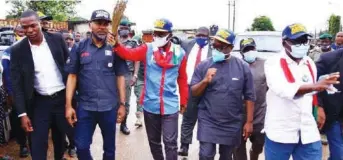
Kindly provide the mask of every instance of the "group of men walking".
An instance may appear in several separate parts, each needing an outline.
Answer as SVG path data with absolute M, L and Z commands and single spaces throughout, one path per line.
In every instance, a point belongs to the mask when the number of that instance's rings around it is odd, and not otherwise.
M 10 70 L 14 104 L 24 130 L 30 134 L 30 148 L 32 159 L 43 160 L 47 155 L 49 128 L 51 130 L 54 147 L 55 159 L 62 159 L 65 149 L 65 134 L 74 136 L 68 136 L 69 142 L 74 140 L 79 160 L 91 160 L 90 146 L 96 126 L 99 125 L 103 138 L 103 160 L 115 160 L 115 142 L 116 123 L 120 123 L 120 131 L 127 135 L 131 133 L 127 125 L 127 118 L 132 86 L 135 86 L 135 95 L 141 99 L 137 103 L 137 117 L 136 126 L 142 127 L 141 118 L 144 114 L 144 122 L 152 155 L 155 160 L 177 160 L 178 155 L 187 156 L 195 125 L 198 121 L 197 138 L 200 142 L 199 160 L 213 160 L 216 153 L 216 145 L 219 144 L 220 160 L 228 159 L 243 160 L 247 158 L 245 145 L 248 139 L 253 143 L 250 152 L 250 159 L 257 160 L 265 145 L 265 156 L 267 160 L 287 160 L 292 156 L 294 160 L 321 159 L 322 155 L 319 131 L 324 126 L 325 118 L 328 120 L 325 126 L 330 148 L 330 160 L 343 159 L 343 142 L 341 135 L 341 93 L 335 89 L 343 89 L 340 83 L 341 58 L 343 51 L 339 50 L 321 55 L 316 64 L 307 56 L 309 49 L 309 35 L 301 24 L 291 24 L 282 31 L 284 52 L 267 60 L 259 59 L 258 44 L 251 38 L 240 40 L 240 50 L 243 60 L 230 55 L 235 43 L 235 33 L 225 29 L 219 29 L 211 41 L 209 28 L 203 27 L 197 29 L 195 40 L 173 43 L 173 23 L 167 19 L 159 19 L 155 21 L 153 31 L 154 39 L 152 43 L 137 44 L 129 39 L 131 33 L 128 22 L 123 21 L 117 33 L 109 33 L 108 27 L 111 23 L 110 14 L 104 10 L 93 11 L 90 21 L 91 36 L 75 45 L 67 40 L 73 38 L 43 31 L 37 12 L 26 10 L 21 16 L 20 23 L 26 37 L 10 48 Z M 181 145 L 178 152 L 178 121 L 180 112 L 183 116 L 181 131 Z M 165 157 L 162 150 L 162 138 L 164 143 Z

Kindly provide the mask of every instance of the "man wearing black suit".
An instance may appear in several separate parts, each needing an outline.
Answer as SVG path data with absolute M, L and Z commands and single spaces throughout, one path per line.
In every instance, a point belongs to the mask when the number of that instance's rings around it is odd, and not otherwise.
M 200 27 L 196 33 L 196 37 L 194 40 L 186 41 L 181 41 L 181 46 L 186 52 L 188 59 L 187 67 L 186 68 L 188 80 L 188 84 L 190 84 L 193 73 L 196 66 L 202 61 L 212 56 L 212 50 L 209 44 L 210 40 L 209 36 L 210 32 L 208 28 L 204 27 Z M 188 156 L 189 143 L 191 145 L 193 134 L 193 130 L 197 121 L 198 111 L 197 105 L 200 98 L 191 96 L 190 89 L 189 90 L 189 94 L 191 99 L 189 100 L 187 105 L 188 107 L 185 113 L 184 112 L 181 128 L 181 145 L 179 153 L 180 156 Z
M 335 159 L 339 160 L 343 159 L 343 141 L 342 137 L 343 107 L 343 97 L 341 92 L 336 92 L 332 94 L 327 94 L 329 92 L 325 91 L 318 94 L 319 104 L 323 107 L 326 114 L 326 121 L 323 130 L 327 137 L 329 145 L 330 155 L 330 159 Z M 339 49 L 334 51 L 322 54 L 316 64 L 317 66 L 318 77 L 326 75 L 337 72 L 341 73 L 340 74 L 340 84 L 334 85 L 335 88 L 339 91 L 343 91 L 343 49 Z
M 64 115 L 65 111 L 65 84 L 67 75 L 64 71 L 64 65 L 68 57 L 68 50 L 62 36 L 45 32 L 43 33 L 37 13 L 31 10 L 23 11 L 20 19 L 20 23 L 25 33 L 26 37 L 20 42 L 15 45 L 11 48 L 11 78 L 12 82 L 14 103 L 21 121 L 23 129 L 30 134 L 30 141 L 31 155 L 33 160 L 43 160 L 47 159 L 48 140 L 49 131 L 50 127 L 54 146 L 54 152 L 55 160 L 59 160 L 63 158 L 65 146 L 64 141 L 67 122 Z

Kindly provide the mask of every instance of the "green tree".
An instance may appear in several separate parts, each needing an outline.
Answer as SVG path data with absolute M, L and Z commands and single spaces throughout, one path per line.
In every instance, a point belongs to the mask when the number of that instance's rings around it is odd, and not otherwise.
M 11 3 L 12 5 L 12 10 L 9 12 L 7 17 L 16 18 L 18 18 L 25 9 L 31 9 L 35 11 L 39 11 L 46 15 L 51 15 L 55 21 L 65 21 L 75 16 L 76 15 L 75 8 L 80 2 L 79 0 L 61 1 L 45 1 L 25 0 L 17 0 L 13 1 L 7 1 L 7 3 Z
M 341 17 L 337 15 L 333 15 L 335 14 L 331 15 L 328 21 L 329 25 L 328 32 L 329 30 L 329 33 L 335 37 L 335 36 L 341 29 Z
M 258 16 L 260 17 L 256 17 L 253 22 L 251 29 L 253 31 L 275 31 L 274 27 L 273 26 L 272 22 L 270 18 L 266 16 Z

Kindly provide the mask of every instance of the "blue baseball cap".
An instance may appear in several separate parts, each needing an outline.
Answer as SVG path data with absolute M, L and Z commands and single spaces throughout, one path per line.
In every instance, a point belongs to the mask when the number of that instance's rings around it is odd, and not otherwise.
M 294 24 L 287 26 L 286 27 L 283 31 L 282 34 L 282 38 L 285 39 L 289 39 L 294 40 L 300 38 L 298 37 L 306 36 L 313 37 L 308 33 L 307 32 L 306 27 L 301 24 L 297 23 L 295 24 Z
M 171 23 L 172 22 L 166 19 L 157 19 L 154 24 L 154 29 L 153 29 L 154 31 L 167 32 L 172 32 L 172 30 L 173 24 Z
M 215 36 L 213 38 L 225 43 L 233 45 L 235 40 L 235 34 L 233 32 L 226 29 L 219 29 Z
M 250 46 L 251 47 L 256 47 L 256 44 L 253 38 L 248 38 L 246 39 L 242 39 L 240 42 L 240 51 L 243 52 L 245 48 Z

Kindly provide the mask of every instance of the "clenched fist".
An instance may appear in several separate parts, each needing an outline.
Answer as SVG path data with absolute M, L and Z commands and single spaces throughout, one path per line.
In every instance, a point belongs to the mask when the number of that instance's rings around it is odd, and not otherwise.
M 209 68 L 207 71 L 206 75 L 204 79 L 204 82 L 208 83 L 212 82 L 213 77 L 216 75 L 217 69 L 215 68 Z

